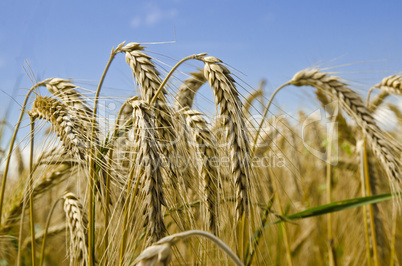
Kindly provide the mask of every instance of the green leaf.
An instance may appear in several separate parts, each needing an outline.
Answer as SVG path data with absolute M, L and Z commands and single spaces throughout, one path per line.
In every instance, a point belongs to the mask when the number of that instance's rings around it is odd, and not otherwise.
M 302 219 L 326 214 L 340 211 L 365 205 L 377 203 L 384 201 L 389 200 L 396 197 L 401 197 L 402 193 L 400 192 L 394 194 L 390 193 L 377 195 L 366 197 L 355 198 L 331 203 L 308 209 L 291 215 L 285 216 L 281 219 L 266 225 L 267 226 L 279 223 L 284 221 L 288 221 Z

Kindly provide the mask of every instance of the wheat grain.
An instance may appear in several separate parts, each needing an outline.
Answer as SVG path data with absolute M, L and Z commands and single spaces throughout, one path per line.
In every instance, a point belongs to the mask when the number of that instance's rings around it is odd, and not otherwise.
M 215 98 L 215 104 L 220 106 L 220 114 L 223 118 L 223 124 L 226 131 L 226 138 L 229 146 L 231 159 L 231 169 L 236 189 L 236 197 L 237 201 L 236 205 L 237 219 L 240 220 L 243 214 L 247 213 L 249 198 L 248 193 L 250 164 L 249 157 L 249 144 L 246 127 L 243 118 L 241 102 L 239 98 L 239 94 L 236 88 L 234 79 L 231 77 L 230 72 L 226 67 L 222 65 L 220 60 L 214 57 L 207 57 L 203 58 L 205 64 L 204 74 L 213 89 Z

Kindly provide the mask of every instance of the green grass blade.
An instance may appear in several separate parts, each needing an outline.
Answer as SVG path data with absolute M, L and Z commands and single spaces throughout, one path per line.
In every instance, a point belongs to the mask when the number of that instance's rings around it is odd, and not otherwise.
M 365 205 L 377 203 L 388 200 L 392 199 L 392 198 L 401 196 L 402 195 L 401 191 L 397 193 L 389 193 L 364 197 L 356 198 L 334 202 L 329 204 L 326 204 L 308 209 L 291 215 L 286 216 L 274 222 L 267 225 L 267 226 L 285 221 L 297 220 L 326 214 L 340 211 Z

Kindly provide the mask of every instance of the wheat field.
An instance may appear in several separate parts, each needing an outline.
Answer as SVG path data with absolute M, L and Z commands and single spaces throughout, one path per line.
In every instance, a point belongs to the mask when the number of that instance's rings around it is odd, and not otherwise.
M 2 121 L 0 139 L 5 125 L 12 125 L 13 135 L 1 155 L 2 163 L 0 205 L 0 265 L 317 265 L 399 265 L 402 258 L 402 229 L 400 218 L 401 164 L 400 123 L 388 130 L 374 116 L 378 108 L 386 108 L 402 121 L 401 111 L 388 96 L 402 94 L 402 76 L 397 74 L 387 77 L 368 88 L 368 95 L 360 95 L 341 77 L 317 68 L 306 69 L 297 73 L 270 95 L 264 93 L 264 82 L 248 95 L 240 92 L 239 82 L 228 66 L 218 58 L 201 53 L 186 57 L 169 69 L 160 68 L 159 59 L 150 56 L 142 44 L 122 42 L 113 49 L 96 90 L 90 91 L 68 79 L 52 78 L 37 82 L 27 92 L 18 121 Z M 282 90 L 296 90 L 304 85 L 317 95 L 311 101 L 327 113 L 325 120 L 300 110 L 298 119 L 273 114 L 270 108 L 276 94 Z M 118 106 L 117 110 L 108 111 L 102 93 L 103 84 L 113 60 L 122 60 L 122 54 L 133 75 L 132 97 L 107 99 Z M 210 86 L 215 109 L 214 115 L 204 113 L 194 104 L 198 89 Z M 176 77 L 180 67 L 189 62 L 197 66 L 182 79 Z M 28 125 L 30 134 L 24 136 L 18 133 L 22 123 Z

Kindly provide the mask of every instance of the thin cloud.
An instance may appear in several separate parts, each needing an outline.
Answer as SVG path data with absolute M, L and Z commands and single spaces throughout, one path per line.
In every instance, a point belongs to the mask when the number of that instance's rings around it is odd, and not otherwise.
M 167 10 L 163 10 L 158 7 L 154 5 L 150 5 L 146 7 L 145 15 L 139 16 L 137 16 L 132 19 L 130 23 L 132 28 L 137 28 L 141 26 L 143 26 L 150 27 L 162 22 L 168 20 L 175 18 L 178 14 L 178 10 L 173 8 Z
M 131 27 L 133 28 L 137 28 L 141 26 L 141 18 L 139 17 L 134 17 L 131 21 Z

